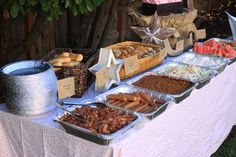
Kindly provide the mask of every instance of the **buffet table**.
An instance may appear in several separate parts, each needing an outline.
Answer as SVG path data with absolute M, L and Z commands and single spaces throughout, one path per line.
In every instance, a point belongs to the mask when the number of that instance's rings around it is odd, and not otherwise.
M 35 117 L 24 117 L 8 113 L 4 104 L 1 105 L 0 118 L 0 156 L 3 157 L 33 157 L 41 156 L 50 157 L 63 157 L 67 156 L 76 157 L 113 157 L 136 157 L 151 156 L 155 157 L 159 156 L 164 157 L 207 157 L 216 151 L 225 139 L 231 130 L 232 126 L 236 124 L 236 98 L 234 95 L 236 92 L 236 64 L 231 64 L 220 74 L 208 84 L 199 90 L 194 90 L 189 97 L 180 103 L 170 105 L 164 113 L 149 122 L 145 121 L 129 131 L 129 134 L 123 135 L 122 138 L 115 141 L 110 145 L 106 146 L 99 145 L 66 133 L 61 126 L 53 121 L 53 117 L 58 113 L 59 109 L 55 109 L 49 113 Z M 94 92 L 94 86 L 91 87 L 82 99 L 69 99 L 65 101 L 80 101 L 93 98 L 100 93 Z

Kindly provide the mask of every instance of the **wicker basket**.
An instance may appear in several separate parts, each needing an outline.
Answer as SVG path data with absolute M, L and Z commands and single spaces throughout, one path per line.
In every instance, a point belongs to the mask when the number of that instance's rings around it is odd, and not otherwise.
M 98 58 L 98 53 L 91 49 L 79 49 L 61 48 L 57 48 L 50 52 L 47 56 L 43 57 L 44 58 L 42 59 L 47 61 L 55 57 L 55 55 L 59 55 L 63 52 L 70 52 L 80 54 L 82 54 L 84 58 L 83 57 L 82 65 L 78 67 L 54 67 L 57 68 L 61 68 L 61 70 L 57 71 L 56 74 L 59 80 L 60 79 L 61 79 L 69 77 L 74 77 L 75 81 L 75 96 L 73 97 L 81 97 L 93 81 L 94 80 L 94 76 L 88 71 L 88 68 L 95 64 L 97 62 Z
M 167 52 L 163 51 L 159 53 L 158 54 L 158 55 L 151 57 L 146 58 L 142 58 L 138 60 L 139 69 L 136 71 L 131 75 L 126 75 L 124 65 L 121 69 L 119 73 L 121 81 L 122 80 L 123 80 L 131 77 L 135 75 L 145 71 L 160 64 L 164 59 L 167 55 Z M 161 47 L 156 45 L 143 43 L 139 42 L 127 41 L 126 42 L 122 42 L 117 44 L 112 45 L 106 48 L 109 48 L 114 49 L 121 48 L 127 46 L 142 46 L 151 47 L 156 50 L 159 51 L 164 48 Z

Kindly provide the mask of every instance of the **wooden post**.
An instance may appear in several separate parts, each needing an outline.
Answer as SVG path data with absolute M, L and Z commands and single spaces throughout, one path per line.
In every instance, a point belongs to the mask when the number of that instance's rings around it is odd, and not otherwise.
M 35 20 L 34 15 L 30 12 L 29 12 L 26 17 L 25 24 L 25 28 L 26 36 L 28 35 L 32 28 Z M 21 53 L 26 53 L 27 59 L 32 59 L 36 57 L 36 48 L 34 44 L 28 52 L 23 52 Z
M 187 0 L 187 6 L 190 11 L 194 10 L 195 9 L 193 0 Z
M 118 15 L 117 17 L 118 21 L 117 22 L 117 26 L 119 34 L 120 39 L 119 37 L 120 42 L 121 41 L 124 41 L 125 40 L 126 32 L 127 27 L 126 29 L 127 21 L 127 13 L 125 9 L 121 9 L 118 11 Z M 127 1 L 120 0 L 119 2 L 119 6 L 125 6 L 127 3 Z

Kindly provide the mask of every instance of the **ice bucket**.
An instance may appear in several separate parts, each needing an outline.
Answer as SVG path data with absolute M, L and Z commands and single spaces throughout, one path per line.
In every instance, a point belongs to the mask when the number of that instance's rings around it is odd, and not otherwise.
M 9 111 L 17 114 L 30 115 L 40 114 L 45 113 L 55 108 L 57 99 L 57 79 L 52 66 L 48 63 L 44 61 L 36 60 L 28 60 L 24 61 L 20 61 L 6 65 L 0 69 L 0 73 L 4 84 L 6 88 L 6 104 Z

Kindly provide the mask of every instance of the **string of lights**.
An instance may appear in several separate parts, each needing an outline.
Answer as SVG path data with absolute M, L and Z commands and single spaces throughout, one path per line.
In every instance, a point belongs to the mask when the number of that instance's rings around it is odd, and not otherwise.
M 236 16 L 236 0 L 225 0 L 227 1 L 222 1 L 220 5 L 219 6 L 208 11 L 209 10 L 199 10 L 199 14 L 202 19 L 204 19 L 204 21 L 199 26 L 207 29 L 207 34 L 208 38 L 213 37 L 219 37 L 223 38 L 227 37 L 231 35 L 231 33 L 229 25 L 227 16 L 225 12 L 226 11 L 227 11 L 234 16 Z

